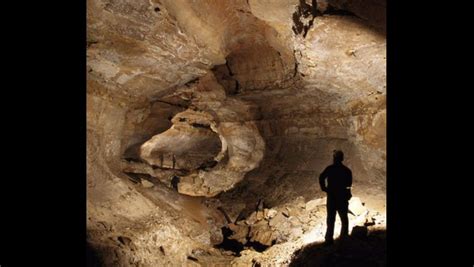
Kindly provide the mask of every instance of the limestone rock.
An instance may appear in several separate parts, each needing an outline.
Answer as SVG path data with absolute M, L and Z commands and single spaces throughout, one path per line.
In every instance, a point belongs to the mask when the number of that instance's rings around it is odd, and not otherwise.
M 286 221 L 286 217 L 281 213 L 277 213 L 275 216 L 275 217 L 272 218 L 269 223 L 270 226 L 277 226 L 281 224 L 285 221 Z
M 143 179 L 141 179 L 141 183 L 143 187 L 148 188 L 150 188 L 154 186 L 155 185 L 147 180 Z
M 250 241 L 255 241 L 268 246 L 272 245 L 272 241 L 276 239 L 276 235 L 274 231 L 267 225 L 269 224 L 263 223 L 265 224 L 254 225 L 251 227 L 249 235 L 250 237 Z
M 367 209 L 362 203 L 359 197 L 353 197 L 349 202 L 349 210 L 353 212 L 356 216 L 358 216 L 366 212 L 367 210 Z
M 273 209 L 266 209 L 264 210 L 265 214 L 265 219 L 269 220 L 273 218 L 278 212 L 277 210 Z
M 244 244 L 247 242 L 247 237 L 249 233 L 249 226 L 239 225 L 233 224 L 229 224 L 228 226 L 233 232 L 233 234 L 228 238 L 236 240 L 241 243 Z
M 317 207 L 322 205 L 326 205 L 326 198 L 317 198 L 319 199 L 314 199 L 307 202 L 305 208 L 310 211 L 315 209 Z

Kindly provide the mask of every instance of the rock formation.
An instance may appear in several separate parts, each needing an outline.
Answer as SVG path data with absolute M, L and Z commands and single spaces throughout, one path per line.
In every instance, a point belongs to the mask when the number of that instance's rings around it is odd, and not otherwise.
M 385 1 L 311 0 L 151 0 L 87 0 L 87 241 L 105 266 L 169 266 L 222 264 L 248 266 L 256 263 L 288 265 L 294 252 L 310 242 L 319 241 L 324 231 L 324 195 L 317 183 L 318 174 L 330 163 L 332 149 L 342 149 L 346 155 L 345 163 L 354 173 L 353 201 L 355 217 L 350 217 L 351 226 L 383 227 L 385 210 L 386 163 L 386 74 Z M 225 241 L 240 246 L 239 252 L 223 249 Z

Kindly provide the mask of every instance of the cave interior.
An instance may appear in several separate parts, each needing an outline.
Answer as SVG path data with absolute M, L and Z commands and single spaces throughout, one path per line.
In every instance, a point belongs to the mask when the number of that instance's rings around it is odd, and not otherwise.
M 306 266 L 334 266 L 384 266 L 386 215 L 386 73 L 385 0 L 354 1 L 346 0 L 149 0 L 87 0 L 87 238 L 90 266 Z M 334 148 L 345 152 L 344 164 L 351 169 L 354 177 L 349 219 L 353 240 L 331 249 L 322 247 L 326 224 L 326 194 L 319 189 L 318 176 L 331 161 Z M 339 217 L 336 221 L 336 236 L 340 226 Z

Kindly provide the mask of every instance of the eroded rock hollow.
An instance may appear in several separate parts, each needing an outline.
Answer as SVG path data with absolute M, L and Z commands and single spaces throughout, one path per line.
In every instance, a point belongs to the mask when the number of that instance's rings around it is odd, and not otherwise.
M 353 197 L 350 203 L 350 229 L 366 227 L 369 234 L 385 228 L 386 149 L 386 74 L 385 1 L 311 0 L 149 0 L 87 0 L 87 239 L 90 250 L 103 266 L 209 266 L 215 264 L 242 266 L 271 266 L 290 265 L 298 252 L 308 244 L 322 241 L 325 229 L 325 193 L 320 190 L 317 177 L 330 162 L 333 149 L 342 149 L 347 157 L 344 162 L 353 172 Z

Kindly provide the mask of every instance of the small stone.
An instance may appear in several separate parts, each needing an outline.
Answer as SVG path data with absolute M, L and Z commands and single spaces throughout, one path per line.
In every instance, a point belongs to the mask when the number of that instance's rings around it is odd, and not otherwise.
M 290 217 L 290 222 L 292 226 L 301 226 L 302 223 L 301 222 L 298 218 L 299 217 Z
M 291 235 L 292 239 L 296 239 L 300 238 L 303 234 L 303 229 L 302 231 L 301 227 L 295 227 L 290 230 L 290 237 Z
M 306 210 L 314 210 L 316 207 L 327 204 L 326 203 L 326 197 L 322 198 L 314 199 L 312 200 L 307 202 L 306 205 Z
M 303 214 L 297 218 L 301 221 L 301 223 L 305 224 L 309 223 L 310 219 L 311 221 L 310 214 L 308 213 L 304 213 L 306 214 Z
M 241 243 L 245 244 L 246 242 L 246 238 L 249 232 L 249 226 L 242 226 L 234 224 L 229 224 L 228 226 L 233 232 L 233 234 L 228 238 L 233 239 L 238 241 Z
M 143 179 L 141 181 L 142 186 L 146 188 L 150 188 L 154 186 L 155 185 L 147 180 Z
M 269 220 L 270 219 L 272 218 L 278 213 L 277 210 L 271 209 L 265 209 L 265 219 Z
M 258 221 L 256 212 L 253 212 L 245 221 L 245 222 L 247 225 L 251 225 L 256 223 Z
M 265 216 L 264 215 L 264 211 L 258 211 L 256 214 L 256 220 L 259 221 L 263 220 Z
M 362 214 L 367 211 L 367 209 L 362 203 L 360 199 L 361 198 L 355 197 L 349 201 L 349 210 L 353 212 L 356 215 L 354 216 L 358 216 Z
M 285 217 L 282 213 L 278 213 L 270 220 L 269 225 L 271 226 L 275 226 L 280 224 L 284 222 L 285 221 Z
M 296 198 L 296 207 L 303 209 L 304 209 L 306 205 L 305 202 L 304 197 L 300 196 Z
M 302 216 L 302 215 L 304 212 L 304 210 L 299 208 L 294 208 L 290 210 L 289 213 L 290 217 L 298 217 Z

